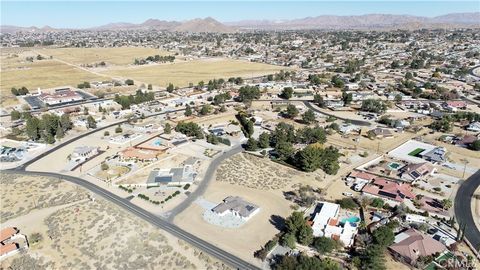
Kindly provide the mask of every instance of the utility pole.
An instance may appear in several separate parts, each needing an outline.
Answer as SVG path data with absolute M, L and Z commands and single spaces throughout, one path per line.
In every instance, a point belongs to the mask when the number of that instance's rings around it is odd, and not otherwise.
M 462 159 L 461 161 L 465 162 L 464 163 L 464 168 L 463 172 L 462 179 L 465 179 L 466 167 L 468 163 L 469 163 L 467 159 Z

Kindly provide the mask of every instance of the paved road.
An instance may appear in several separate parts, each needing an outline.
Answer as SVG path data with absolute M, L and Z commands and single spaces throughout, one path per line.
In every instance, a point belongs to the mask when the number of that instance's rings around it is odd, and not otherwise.
M 230 265 L 238 269 L 259 269 L 259 268 L 195 236 L 183 230 L 172 223 L 153 214 L 131 203 L 128 199 L 122 198 L 90 182 L 80 178 L 56 173 L 28 171 L 25 170 L 29 165 L 57 150 L 69 144 L 94 133 L 117 125 L 129 121 L 123 120 L 121 121 L 86 132 L 78 136 L 65 141 L 55 146 L 14 169 L 4 170 L 1 173 L 14 173 L 28 175 L 54 177 L 74 183 L 83 187 L 99 195 L 123 208 L 131 213 L 185 241 Z M 242 151 L 241 145 L 233 148 L 225 154 L 225 157 L 215 159 L 210 166 L 207 171 L 205 180 L 211 181 L 214 172 L 222 160 L 232 155 Z M 181 111 L 185 109 L 178 109 L 172 111 L 155 113 L 146 117 L 150 117 Z M 208 185 L 206 182 L 205 185 L 200 185 L 196 192 L 199 195 L 203 194 Z M 177 214 L 187 207 L 193 201 L 189 201 L 188 204 L 183 205 L 184 208 L 174 209 L 173 214 Z
M 480 232 L 475 223 L 473 215 L 471 202 L 475 191 L 480 185 L 480 170 L 479 170 L 464 182 L 461 185 L 458 189 L 456 194 L 454 208 L 455 215 L 457 220 L 459 224 L 466 224 L 465 236 L 478 251 L 480 248 Z
M 26 175 L 53 177 L 70 182 L 83 187 L 99 195 L 121 207 L 140 218 L 141 218 L 155 226 L 185 241 L 232 266 L 238 269 L 261 269 L 219 248 L 215 245 L 209 243 L 187 232 L 173 224 L 147 211 L 140 207 L 133 204 L 128 200 L 118 196 L 90 182 L 77 177 L 76 177 L 54 173 L 29 171 L 4 170 L 3 173 L 14 173 Z
M 190 206 L 194 201 L 204 194 L 209 184 L 212 180 L 213 176 L 221 162 L 230 157 L 234 155 L 243 151 L 242 145 L 238 145 L 221 154 L 222 155 L 212 160 L 205 174 L 204 178 L 199 185 L 196 190 L 189 195 L 188 198 L 166 214 L 169 221 L 173 221 L 176 215 L 180 213 Z
M 371 126 L 371 123 L 367 121 L 358 120 L 354 119 L 350 119 L 336 116 L 336 115 L 324 112 L 325 111 L 321 111 L 312 105 L 310 101 L 303 101 L 303 102 L 307 108 L 312 109 L 312 110 L 325 115 L 334 117 L 341 120 L 350 122 L 351 123 L 355 125 L 362 126 Z

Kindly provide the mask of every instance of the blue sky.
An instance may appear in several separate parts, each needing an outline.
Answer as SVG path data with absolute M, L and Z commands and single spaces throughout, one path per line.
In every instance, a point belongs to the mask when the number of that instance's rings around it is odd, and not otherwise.
M 150 18 L 165 20 L 186 20 L 196 18 L 212 17 L 223 22 L 253 19 L 284 20 L 323 15 L 361 15 L 374 13 L 393 14 L 403 14 L 432 17 L 449 13 L 466 12 L 480 12 L 480 0 L 466 1 L 394 1 L 390 0 L 378 1 L 362 1 L 358 0 L 348 1 L 237 1 L 167 1 L 105 1 L 101 2 L 93 1 L 54 1 L 50 2 L 40 1 L 1 1 L 1 25 L 33 26 L 44 26 L 78 28 L 97 26 L 113 22 L 123 22 L 140 23 Z

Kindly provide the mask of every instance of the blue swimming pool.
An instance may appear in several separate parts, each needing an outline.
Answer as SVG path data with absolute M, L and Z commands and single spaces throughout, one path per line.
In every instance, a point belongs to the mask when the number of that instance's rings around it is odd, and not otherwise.
M 360 220 L 360 218 L 356 216 L 352 216 L 347 218 L 342 219 L 341 223 L 343 223 L 343 224 L 347 222 L 353 223 L 351 224 L 358 223 Z
M 152 145 L 157 146 L 161 146 L 162 141 L 160 140 L 162 139 L 157 139 L 153 141 L 152 144 Z

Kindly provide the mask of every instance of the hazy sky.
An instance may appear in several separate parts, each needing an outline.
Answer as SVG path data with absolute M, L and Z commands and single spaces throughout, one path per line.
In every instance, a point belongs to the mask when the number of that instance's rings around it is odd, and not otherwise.
M 40 1 L 1 1 L 1 25 L 33 26 L 44 26 L 78 28 L 97 26 L 113 22 L 125 22 L 140 23 L 150 18 L 165 20 L 186 20 L 194 18 L 202 18 L 210 16 L 223 22 L 251 19 L 263 19 L 274 20 L 291 19 L 323 15 L 361 15 L 374 13 L 395 14 L 405 14 L 432 17 L 449 13 L 466 12 L 480 12 L 480 0 L 464 1 L 363 1 L 358 0 L 348 1 L 243 1 L 148 1 L 144 2 L 122 1 L 54 1 L 50 2 Z

